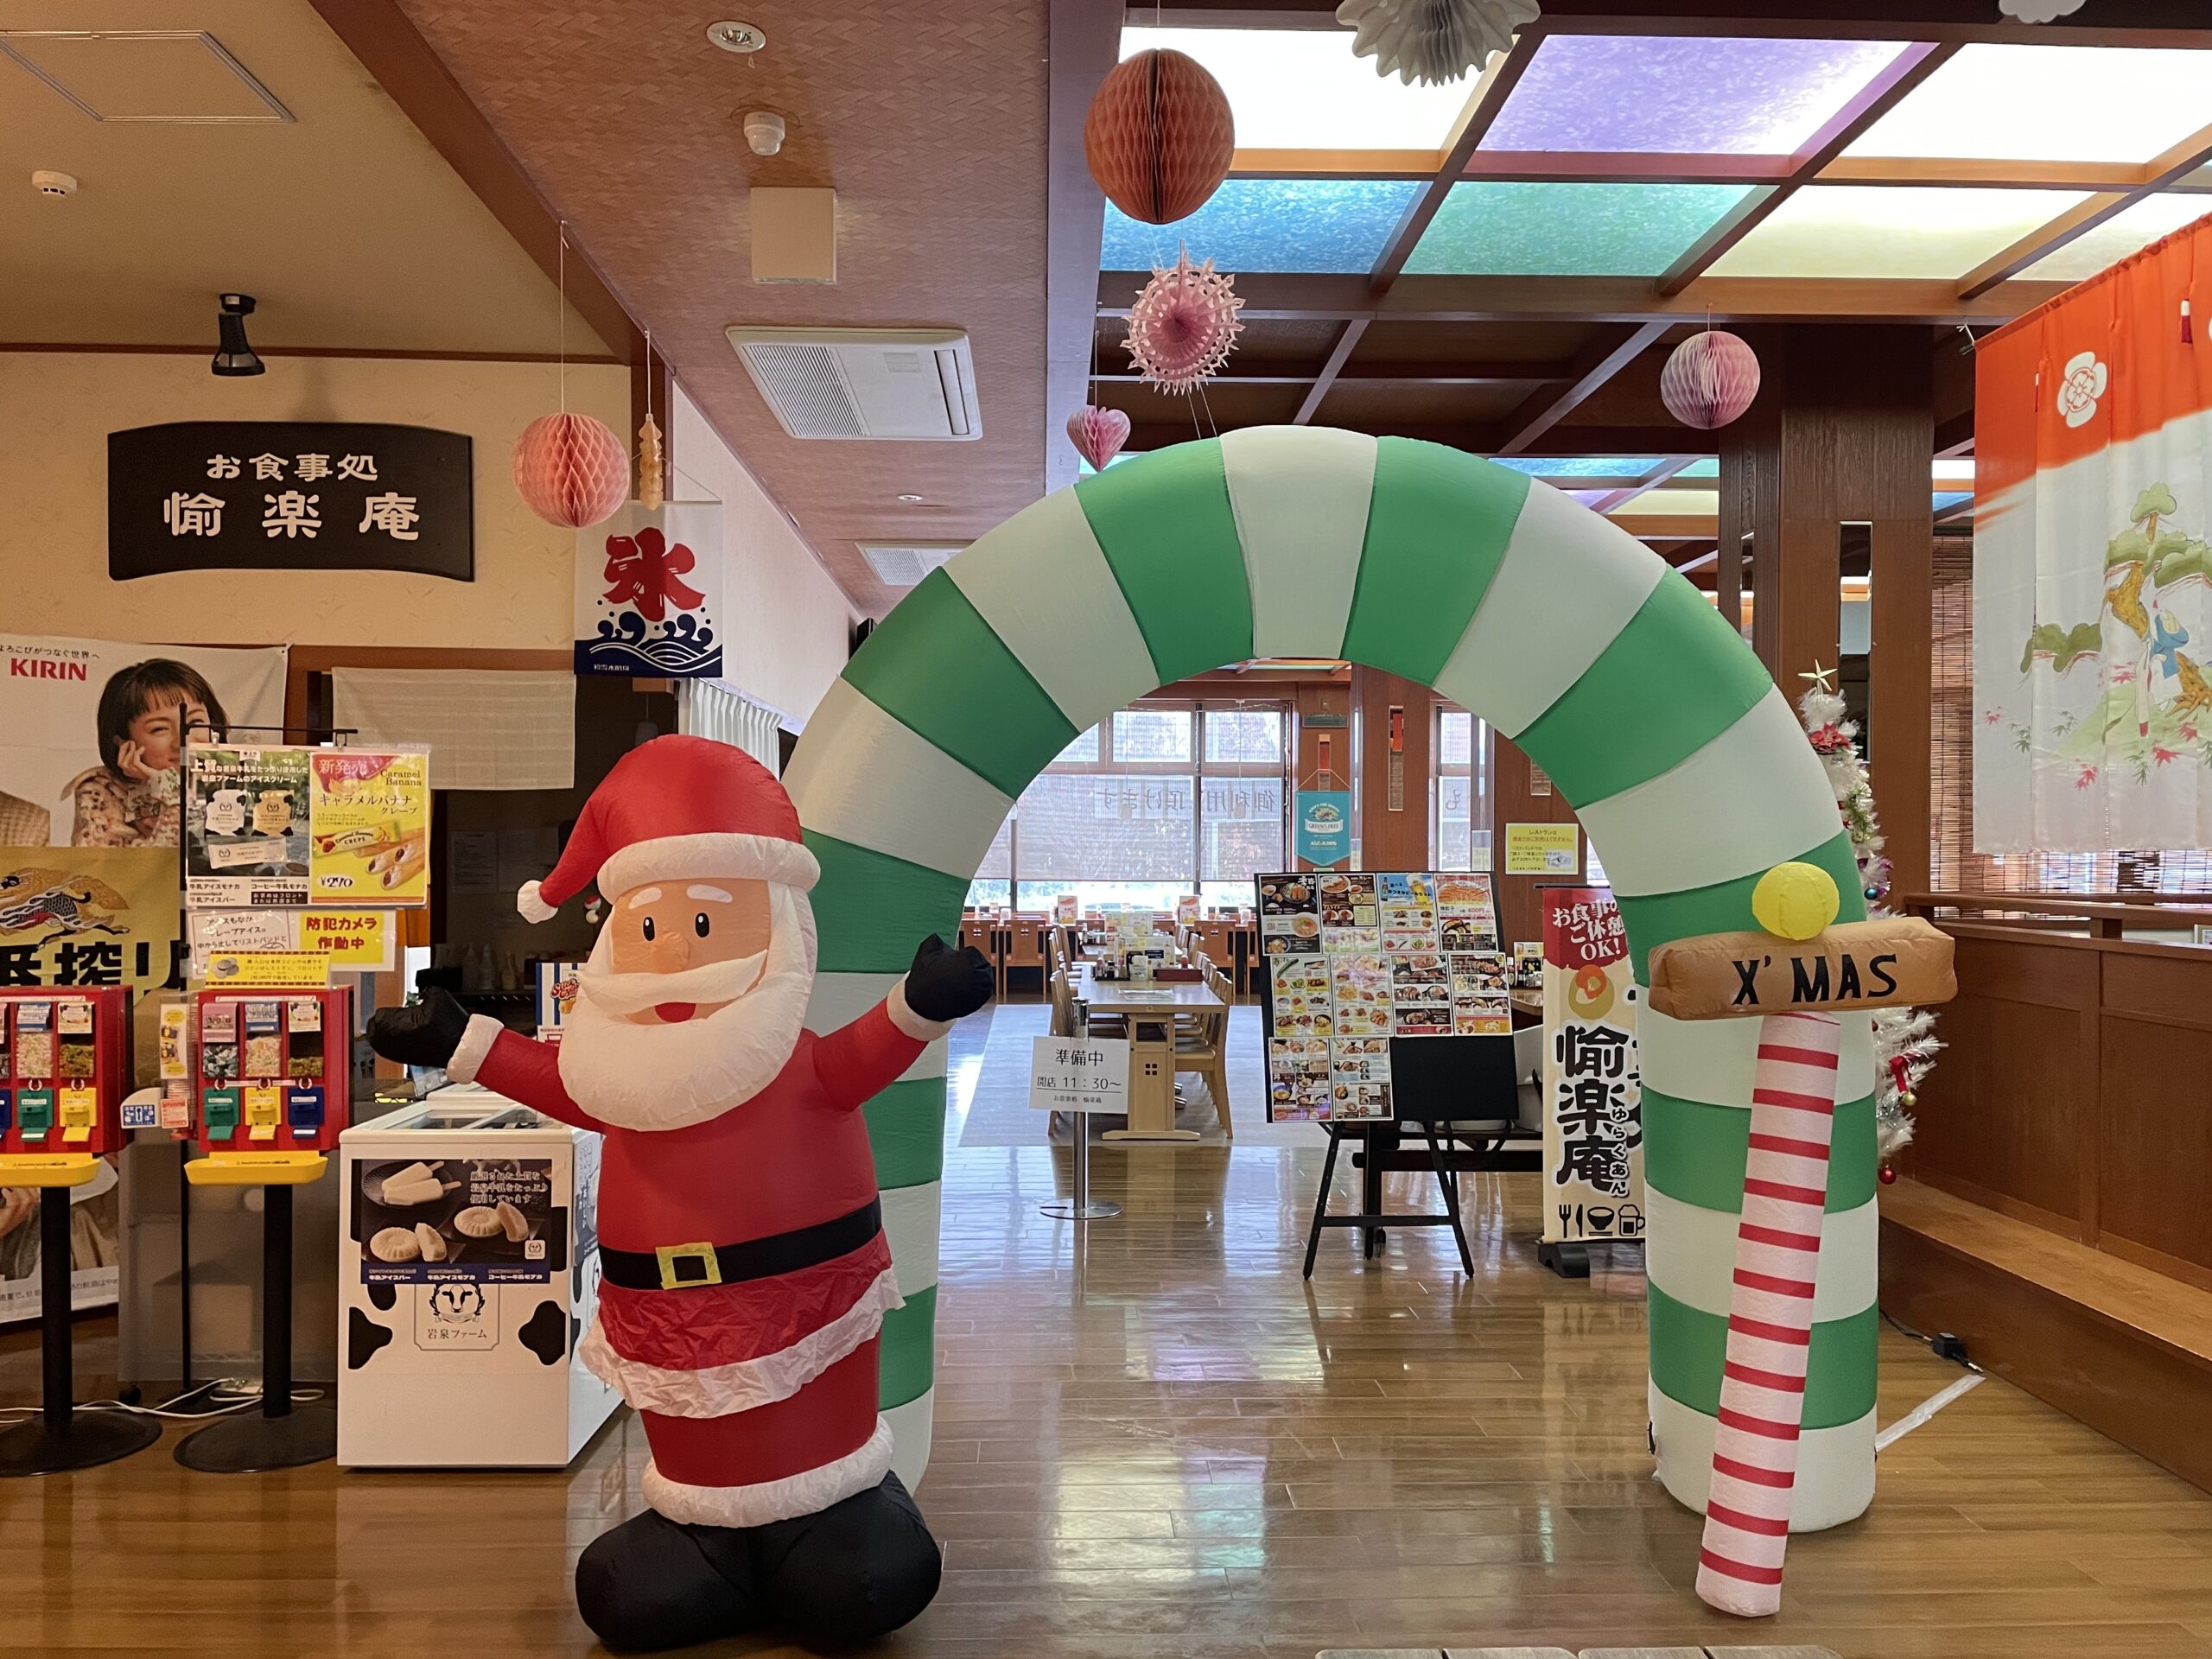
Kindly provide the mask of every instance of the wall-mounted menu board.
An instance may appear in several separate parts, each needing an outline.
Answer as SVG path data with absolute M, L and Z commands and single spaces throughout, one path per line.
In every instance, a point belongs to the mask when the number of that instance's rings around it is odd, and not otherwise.
M 1481 873 L 1317 872 L 1267 874 L 1255 877 L 1262 950 L 1268 966 L 1267 1009 L 1269 1120 L 1374 1122 L 1393 1118 L 1391 1046 L 1393 1039 L 1510 1036 L 1510 963 L 1501 950 L 1491 880 Z

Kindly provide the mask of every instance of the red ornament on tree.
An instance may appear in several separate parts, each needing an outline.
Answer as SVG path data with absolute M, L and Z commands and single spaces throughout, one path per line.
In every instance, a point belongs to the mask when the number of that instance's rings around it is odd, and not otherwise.
M 1885 1163 L 1880 1166 L 1878 1173 L 1880 1183 L 1885 1185 L 1893 1185 L 1897 1178 L 1897 1172 L 1893 1166 Z
M 630 458 L 621 441 L 605 423 L 588 416 L 563 412 L 538 418 L 524 429 L 514 450 L 513 470 L 517 489 L 531 509 L 550 524 L 574 530 L 610 518 L 629 496 Z
M 1667 409 L 1682 423 L 1700 429 L 1713 429 L 1731 423 L 1748 409 L 1760 388 L 1760 368 L 1755 353 L 1750 345 L 1733 334 L 1707 329 L 1684 341 L 1670 356 L 1662 372 L 1660 392 Z
M 1178 51 L 1151 48 L 1116 64 L 1095 93 L 1085 120 L 1084 140 L 1089 171 L 1108 197 L 1127 217 L 1161 226 L 1185 218 L 1205 204 L 1227 175 L 1235 149 L 1233 121 L 1227 99 L 1215 79 L 1194 60 Z

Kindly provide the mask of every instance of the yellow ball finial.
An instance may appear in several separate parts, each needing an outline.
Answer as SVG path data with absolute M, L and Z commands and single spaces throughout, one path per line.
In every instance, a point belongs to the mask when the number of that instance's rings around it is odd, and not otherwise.
M 1826 870 L 1807 862 L 1791 861 L 1774 867 L 1758 880 L 1751 900 L 1755 918 L 1765 931 L 1795 942 L 1811 939 L 1835 920 L 1841 905 L 1837 883 Z

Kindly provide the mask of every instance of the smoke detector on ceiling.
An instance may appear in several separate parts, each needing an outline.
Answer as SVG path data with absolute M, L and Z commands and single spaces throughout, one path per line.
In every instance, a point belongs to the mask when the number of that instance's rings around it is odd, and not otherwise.
M 927 442 L 975 442 L 982 434 L 970 341 L 963 332 L 945 329 L 732 328 L 725 334 L 785 430 L 795 438 Z
M 943 566 L 953 556 L 962 550 L 963 544 L 895 544 L 861 543 L 856 543 L 879 580 L 890 588 L 911 588 L 918 584 L 927 574 Z
M 772 156 L 779 153 L 786 137 L 786 122 L 780 114 L 766 111 L 753 111 L 743 117 L 742 128 L 751 149 L 763 156 Z
M 63 172 L 39 168 L 32 172 L 29 178 L 32 186 L 41 195 L 54 199 L 62 199 L 73 195 L 79 189 L 79 181 L 73 176 Z

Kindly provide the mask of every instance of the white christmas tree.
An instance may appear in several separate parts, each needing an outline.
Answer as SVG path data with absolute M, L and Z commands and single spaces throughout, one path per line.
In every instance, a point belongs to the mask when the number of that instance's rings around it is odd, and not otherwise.
M 1833 671 L 1816 665 L 1814 672 L 1801 677 L 1811 683 L 1800 704 L 1801 719 L 1827 772 L 1855 856 L 1870 916 L 1886 915 L 1891 865 L 1886 858 L 1866 768 L 1858 746 L 1859 725 L 1847 717 L 1845 699 L 1833 686 Z M 1932 1035 L 1936 1015 L 1927 1009 L 1896 1008 L 1875 1012 L 1873 1027 L 1877 1068 L 1876 1108 L 1878 1148 L 1887 1178 L 1887 1161 L 1911 1141 L 1917 1089 L 1943 1045 Z

